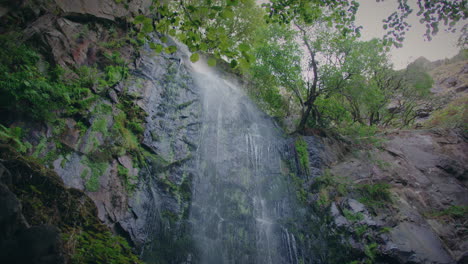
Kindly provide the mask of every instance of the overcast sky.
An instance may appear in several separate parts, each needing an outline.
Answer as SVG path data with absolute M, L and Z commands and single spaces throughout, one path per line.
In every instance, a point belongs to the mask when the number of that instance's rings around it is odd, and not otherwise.
M 410 5 L 414 8 L 413 14 L 409 17 L 408 21 L 412 26 L 409 32 L 406 33 L 406 38 L 402 48 L 393 48 L 391 52 L 391 58 L 396 69 L 406 68 L 407 64 L 413 61 L 419 57 L 423 56 L 432 61 L 452 57 L 458 53 L 459 49 L 456 45 L 460 35 L 459 32 L 455 33 L 447 33 L 441 28 L 438 34 L 430 41 L 425 41 L 423 37 L 425 30 L 425 26 L 420 24 L 416 15 L 417 11 L 416 0 L 409 0 Z M 363 40 L 368 40 L 376 37 L 381 39 L 384 35 L 382 19 L 387 18 L 391 13 L 397 10 L 397 0 L 381 0 L 379 3 L 374 0 L 359 0 L 360 6 L 356 19 L 357 24 L 363 26 L 362 35 Z M 258 4 L 267 2 L 267 0 L 256 0 Z M 461 27 L 467 21 L 461 21 L 457 27 Z
M 459 49 L 456 45 L 460 35 L 459 31 L 456 33 L 448 33 L 441 29 L 437 35 L 430 41 L 425 41 L 423 37 L 425 30 L 425 26 L 420 24 L 416 15 L 417 11 L 416 0 L 409 0 L 410 3 L 414 10 L 408 21 L 412 26 L 409 32 L 406 33 L 406 38 L 402 48 L 393 48 L 391 52 L 391 58 L 396 69 L 404 68 L 409 63 L 421 56 L 423 56 L 432 61 L 452 57 L 458 53 Z M 387 17 L 396 10 L 397 0 L 388 0 L 378 3 L 374 0 L 359 0 L 360 5 L 356 20 L 356 23 L 363 26 L 362 37 L 365 41 L 375 37 L 381 38 L 384 33 L 382 26 L 382 20 Z M 458 26 L 462 26 L 467 21 L 461 21 Z

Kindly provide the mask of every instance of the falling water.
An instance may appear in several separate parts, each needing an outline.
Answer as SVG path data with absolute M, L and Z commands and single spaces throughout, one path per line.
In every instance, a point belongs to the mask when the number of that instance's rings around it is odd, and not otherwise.
M 287 173 L 280 153 L 285 145 L 285 140 L 275 123 L 255 106 L 240 87 L 234 83 L 219 77 L 216 73 L 197 63 L 194 67 L 194 79 L 202 91 L 203 109 L 203 123 L 201 131 L 201 141 L 197 153 L 198 174 L 193 180 L 193 194 L 190 221 L 192 225 L 194 242 L 197 250 L 195 262 L 206 264 L 235 263 L 267 263 L 271 264 L 298 263 L 298 251 L 295 237 L 283 224 L 289 216 L 292 207 L 288 190 Z

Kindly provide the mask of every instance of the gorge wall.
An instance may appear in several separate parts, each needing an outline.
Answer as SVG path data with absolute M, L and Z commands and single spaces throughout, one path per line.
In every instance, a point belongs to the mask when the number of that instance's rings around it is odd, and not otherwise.
M 135 263 L 135 254 L 148 263 L 466 263 L 468 250 L 466 226 L 467 186 L 467 145 L 465 132 L 438 133 L 431 130 L 398 131 L 382 136 L 380 142 L 364 150 L 353 150 L 354 146 L 332 137 L 312 136 L 287 137 L 275 122 L 256 107 L 235 83 L 218 77 L 223 73 L 196 73 L 197 66 L 191 65 L 182 46 L 175 52 L 156 54 L 149 44 L 178 45 L 170 40 L 165 43 L 157 32 L 142 40 L 131 22 L 135 16 L 149 12 L 152 1 L 67 1 L 2 1 L 0 16 L 0 33 L 17 32 L 20 41 L 33 48 L 40 56 L 38 69 L 44 71 L 59 66 L 64 80 L 77 80 L 85 95 L 74 103 L 73 110 L 57 109 L 54 119 L 40 121 L 18 112 L 1 110 L 2 125 L 9 128 L 20 127 L 24 133 L 22 139 L 31 145 L 24 150 L 13 139 L 1 146 L 0 187 L 0 231 L 7 235 L 0 239 L 0 258 L 6 259 L 6 249 L 16 252 L 9 260 L 18 263 L 91 263 L 101 253 L 104 263 L 114 261 L 115 255 L 124 256 L 115 263 Z M 32 239 L 36 233 L 49 237 L 43 248 L 36 246 L 42 242 Z M 104 242 L 106 248 L 117 248 L 120 253 L 95 251 Z M 20 248 L 32 248 L 29 255 L 20 256 Z M 88 244 L 89 256 L 77 249 Z

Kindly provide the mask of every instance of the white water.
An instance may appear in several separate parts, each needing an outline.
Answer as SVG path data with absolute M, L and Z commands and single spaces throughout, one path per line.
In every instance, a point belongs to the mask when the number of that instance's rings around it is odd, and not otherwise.
M 210 68 L 200 61 L 193 66 L 194 70 L 193 76 L 202 93 L 203 107 L 203 121 L 200 146 L 197 152 L 198 175 L 194 178 L 192 205 L 190 220 L 193 230 L 193 236 L 196 249 L 197 262 L 205 264 L 238 263 L 266 263 L 271 264 L 298 263 L 298 254 L 294 236 L 284 227 L 280 225 L 280 220 L 287 217 L 288 196 L 286 184 L 286 175 L 281 174 L 282 162 L 280 152 L 285 143 L 275 124 L 253 104 L 238 85 L 221 78 Z

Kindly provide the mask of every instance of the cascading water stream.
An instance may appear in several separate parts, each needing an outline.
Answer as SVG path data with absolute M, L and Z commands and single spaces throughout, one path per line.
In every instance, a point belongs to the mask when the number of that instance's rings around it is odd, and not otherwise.
M 201 132 L 201 140 L 197 153 L 197 175 L 193 180 L 193 193 L 190 220 L 192 226 L 197 262 L 207 264 L 234 263 L 298 263 L 298 254 L 294 236 L 282 224 L 283 220 L 290 216 L 291 206 L 287 177 L 281 155 L 281 150 L 284 149 L 285 141 L 274 122 L 258 109 L 237 85 L 221 78 L 214 72 L 198 63 L 194 66 L 193 76 L 202 93 L 203 117 Z

